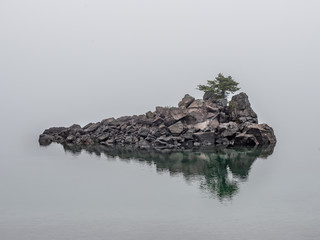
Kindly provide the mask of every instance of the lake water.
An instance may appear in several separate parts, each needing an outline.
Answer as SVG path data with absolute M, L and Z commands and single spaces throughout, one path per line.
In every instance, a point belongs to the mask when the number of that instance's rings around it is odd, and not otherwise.
M 0 239 L 9 240 L 23 240 L 108 239 L 262 239 L 320 239 L 320 190 L 319 186 L 320 150 L 317 141 L 299 142 L 290 132 L 288 127 L 276 132 L 278 142 L 275 148 L 208 151 L 190 151 L 171 153 L 144 152 L 127 149 L 115 149 L 96 146 L 85 149 L 77 149 L 56 144 L 41 148 L 37 142 L 37 133 L 27 134 L 17 132 L 2 144 L 0 175 Z M 9 133 L 5 128 L 3 133 Z M 306 138 L 309 133 L 304 133 Z

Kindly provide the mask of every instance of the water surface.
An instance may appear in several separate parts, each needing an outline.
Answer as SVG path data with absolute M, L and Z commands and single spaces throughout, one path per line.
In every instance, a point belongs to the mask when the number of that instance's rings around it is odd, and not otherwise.
M 55 144 L 45 147 L 41 147 L 35 142 L 15 152 L 4 151 L 1 163 L 0 185 L 2 194 L 0 201 L 0 234 L 2 239 L 48 239 L 194 239 L 216 238 L 221 239 L 271 239 L 279 236 L 283 239 L 318 239 L 320 235 L 319 228 L 320 197 L 316 175 L 320 166 L 318 149 L 310 149 L 302 154 L 299 148 L 289 148 L 279 142 L 275 147 L 237 150 L 229 149 L 214 151 L 193 151 L 160 153 L 153 151 L 137 151 L 133 149 L 113 148 L 94 146 L 83 149 Z

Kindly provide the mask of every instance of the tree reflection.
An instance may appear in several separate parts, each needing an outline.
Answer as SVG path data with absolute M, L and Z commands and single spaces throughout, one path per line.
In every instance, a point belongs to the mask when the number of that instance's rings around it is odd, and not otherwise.
M 93 145 L 84 147 L 75 145 L 64 145 L 65 151 L 77 155 L 84 151 L 100 156 L 103 154 L 109 158 L 118 158 L 123 161 L 137 161 L 155 165 L 158 172 L 169 171 L 170 175 L 182 174 L 187 182 L 191 182 L 196 181 L 200 183 L 200 187 L 204 192 L 209 193 L 211 197 L 216 197 L 220 200 L 231 200 L 233 196 L 237 194 L 239 190 L 239 183 L 246 181 L 253 163 L 258 158 L 266 158 L 273 153 L 274 146 L 249 148 L 204 150 L 171 151 L 139 150 L 135 148 L 121 147 L 109 147 L 101 145 Z

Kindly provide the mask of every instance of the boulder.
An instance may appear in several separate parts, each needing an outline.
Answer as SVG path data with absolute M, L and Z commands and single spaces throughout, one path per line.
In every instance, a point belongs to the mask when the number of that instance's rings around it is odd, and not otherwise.
M 257 115 L 253 110 L 250 103 L 247 95 L 243 92 L 234 96 L 233 96 L 229 104 L 230 109 L 231 113 L 231 120 L 234 121 L 241 123 L 248 122 L 254 123 L 258 123 Z
M 154 113 L 150 111 L 149 111 L 146 113 L 146 117 L 149 119 L 154 117 Z
M 234 142 L 234 146 L 255 146 L 259 144 L 257 140 L 254 135 L 251 134 L 241 133 L 237 135 L 236 136 Z
M 203 100 L 206 101 L 211 99 L 215 99 L 216 97 L 216 95 L 212 92 L 205 92 L 203 96 Z
M 139 148 L 142 149 L 150 149 L 150 145 L 147 141 L 143 139 L 144 140 L 140 140 L 138 144 Z
M 187 116 L 188 112 L 187 110 L 179 108 L 170 108 L 169 111 L 169 117 L 177 121 L 178 121 Z
M 62 131 L 68 129 L 64 127 L 53 127 L 48 129 L 47 129 L 42 133 L 45 134 L 49 135 L 53 135 L 57 134 L 57 135 L 61 133 Z
M 213 132 L 202 132 L 198 133 L 194 133 L 194 136 L 202 146 L 210 146 L 215 144 L 215 133 Z
M 139 136 L 143 137 L 147 137 L 149 133 L 149 129 L 145 127 L 143 127 L 139 129 L 138 134 Z
M 152 125 L 154 126 L 158 126 L 165 121 L 164 120 L 164 119 L 160 117 L 157 117 L 157 118 L 153 120 Z
M 99 143 L 100 142 L 104 141 L 108 139 L 110 135 L 109 133 L 107 133 L 105 134 L 100 135 L 97 139 Z
M 45 146 L 51 144 L 53 142 L 54 138 L 50 135 L 44 133 L 39 136 L 39 140 L 38 140 L 40 145 Z
M 198 100 L 194 100 L 188 107 L 189 109 L 196 108 L 196 109 L 201 108 L 204 106 L 204 101 L 200 99 L 196 99 Z
M 190 105 L 190 104 L 196 99 L 188 94 L 187 93 L 181 101 L 180 101 L 178 105 L 180 109 L 181 108 L 184 109 L 184 108 L 188 108 Z
M 182 122 L 180 121 L 168 127 L 169 131 L 173 134 L 171 135 L 177 136 L 181 134 L 184 130 L 184 126 Z
M 253 135 L 256 139 L 258 143 L 258 145 L 264 145 L 275 144 L 276 142 L 276 138 L 274 134 L 274 132 L 272 128 L 266 124 L 251 124 L 253 125 L 249 125 L 245 130 L 245 133 L 251 135 Z
M 234 122 L 227 122 L 229 123 L 224 123 L 220 124 L 218 128 L 219 132 L 222 137 L 231 137 L 235 135 L 239 129 L 237 124 Z
M 210 125 L 210 120 L 206 120 L 206 121 L 199 123 L 198 123 L 194 125 L 194 129 L 197 131 L 204 131 L 208 129 Z
M 101 124 L 99 121 L 98 123 L 92 124 L 88 127 L 84 129 L 85 134 L 86 133 L 90 133 L 96 131 L 101 125 Z

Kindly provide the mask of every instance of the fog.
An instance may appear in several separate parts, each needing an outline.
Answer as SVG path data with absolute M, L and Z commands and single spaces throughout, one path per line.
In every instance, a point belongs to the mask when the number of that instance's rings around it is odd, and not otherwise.
M 82 0 L 28 0 L 1 0 L 0 5 L 0 82 L 1 126 L 7 136 L 9 130 L 18 134 L 26 141 L 36 141 L 36 137 L 46 128 L 53 126 L 68 126 L 74 123 L 85 124 L 89 122 L 97 122 L 106 117 L 139 114 L 152 110 L 158 105 L 167 106 L 175 106 L 186 92 L 200 99 L 203 94 L 195 88 L 199 84 L 205 84 L 207 79 L 212 79 L 220 72 L 231 76 L 240 83 L 241 90 L 247 93 L 251 102 L 261 121 L 269 124 L 278 132 L 289 134 L 295 129 L 305 124 L 307 129 L 320 120 L 320 114 L 318 110 L 319 96 L 319 62 L 320 50 L 319 13 L 320 1 L 302 1 L 282 0 L 255 1 L 251 0 L 195 1 L 163 0 L 159 1 L 99 0 L 86 1 Z M 310 134 L 319 134 L 319 129 L 310 129 Z

